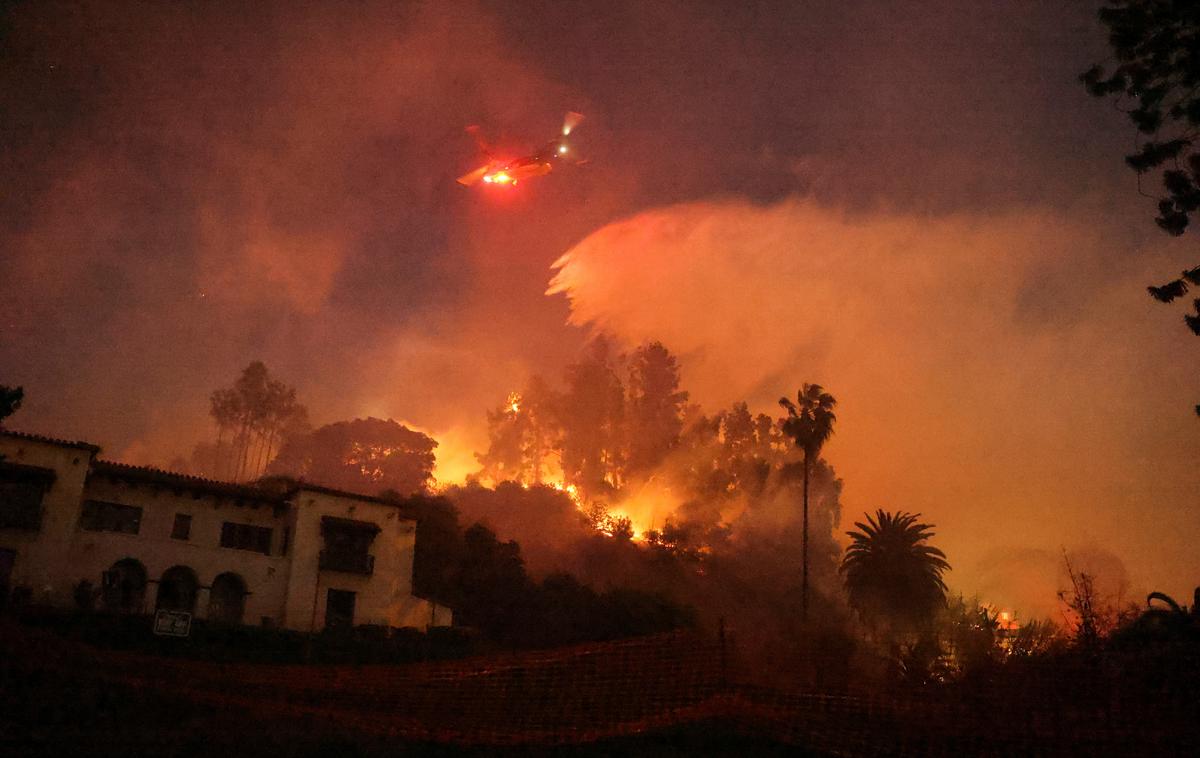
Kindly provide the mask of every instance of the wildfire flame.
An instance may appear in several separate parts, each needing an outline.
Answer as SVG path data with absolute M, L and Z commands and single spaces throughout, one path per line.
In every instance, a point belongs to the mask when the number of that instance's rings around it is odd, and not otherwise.
M 363 444 L 355 442 L 352 446 L 350 453 L 343 462 L 348 466 L 357 469 L 363 476 L 374 482 L 380 481 L 384 476 L 383 462 L 391 456 L 400 450 L 400 448 Z
M 561 492 L 565 492 L 581 510 L 583 506 L 582 500 L 578 493 L 577 487 L 573 484 L 564 485 L 562 481 L 555 481 L 549 483 L 553 488 Z
M 593 500 L 585 495 L 576 484 L 567 482 L 560 469 L 551 458 L 539 462 L 536 472 L 532 475 L 527 471 L 516 477 L 505 471 L 493 472 L 478 478 L 485 485 L 496 486 L 510 479 L 525 489 L 536 487 L 548 487 L 567 496 L 574 507 L 597 531 L 610 536 L 626 534 L 636 541 L 645 540 L 648 529 L 643 522 L 651 521 L 657 509 L 651 505 L 654 499 L 652 493 L 640 490 L 634 497 L 612 505 L 602 500 Z M 524 408 L 524 397 L 516 390 L 509 392 L 500 411 L 514 423 L 521 414 L 531 412 Z M 437 484 L 440 490 L 452 485 L 452 478 L 439 476 Z M 360 455 L 353 461 L 348 460 L 347 464 L 360 465 Z
M 579 512 L 588 517 L 598 531 L 609 536 L 614 536 L 621 521 L 629 521 L 633 541 L 641 541 L 645 539 L 645 529 L 639 526 L 627 512 L 621 509 L 609 508 L 601 504 L 589 506 L 585 501 L 574 484 L 566 484 L 562 481 L 551 481 L 546 483 L 556 490 L 565 493 L 571 500 Z
M 997 620 L 998 628 L 1005 632 L 1014 632 L 1020 628 L 1020 624 L 1012 613 L 1006 610 L 1002 610 L 997 615 Z

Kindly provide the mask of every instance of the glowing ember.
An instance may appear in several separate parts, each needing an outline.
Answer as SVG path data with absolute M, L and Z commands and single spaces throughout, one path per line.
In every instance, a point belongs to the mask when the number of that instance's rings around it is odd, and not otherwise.
M 383 464 L 389 457 L 398 452 L 404 452 L 401 448 L 364 444 L 356 442 L 352 444 L 350 455 L 344 461 L 347 466 L 357 469 L 364 477 L 374 482 L 380 481 L 385 475 Z
M 1005 633 L 1013 633 L 1021 627 L 1014 614 L 1007 610 L 1001 611 L 997 614 L 997 624 L 999 629 Z

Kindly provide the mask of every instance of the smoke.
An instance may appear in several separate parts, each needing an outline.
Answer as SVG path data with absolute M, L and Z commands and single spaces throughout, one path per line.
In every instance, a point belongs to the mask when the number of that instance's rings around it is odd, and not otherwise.
M 766 413 L 803 381 L 821 381 L 841 400 L 839 430 L 826 452 L 845 483 L 843 518 L 880 506 L 925 512 L 968 590 L 977 556 L 1093 541 L 1128 559 L 1131 582 L 1186 595 L 1199 571 L 1193 510 L 1198 499 L 1195 340 L 1141 289 L 1192 258 L 1160 241 L 1137 257 L 1136 222 L 1151 226 L 1118 157 L 1129 141 L 1105 107 L 1088 101 L 1072 76 L 1104 53 L 1087 9 L 1000 3 L 983 11 L 948 2 L 721 8 L 662 0 L 590 7 L 544 2 L 517 9 L 486 3 L 218 3 L 139 6 L 54 2 L 15 4 L 0 17 L 0 185 L 0 282 L 0 382 L 27 386 L 16 427 L 98 441 L 109 457 L 162 465 L 213 435 L 206 398 L 256 358 L 297 390 L 317 425 L 355 417 L 405 418 L 440 440 L 438 480 L 457 481 L 483 442 L 484 413 L 535 371 L 553 377 L 576 353 L 587 323 L 632 343 L 659 338 L 682 360 L 684 386 L 711 412 L 744 398 Z M 574 174 L 553 174 L 505 196 L 467 192 L 453 183 L 479 157 L 462 128 L 477 122 L 502 147 L 530 147 L 554 135 L 567 109 L 588 115 L 575 136 L 591 163 Z M 652 493 L 655 505 L 630 514 L 657 524 L 679 505 L 666 493 Z M 544 297 L 547 264 L 569 249 L 552 288 L 568 297 Z M 752 204 L 802 190 L 824 199 Z M 615 222 L 639 209 L 693 199 Z
M 1200 484 L 1194 463 L 1200 433 L 1186 414 L 1197 388 L 1179 349 L 1188 346 L 1143 291 L 1154 261 L 1129 263 L 1118 236 L 1099 219 L 1088 224 L 1054 211 L 1022 208 L 983 214 L 914 215 L 887 211 L 850 213 L 796 197 L 766 206 L 733 199 L 659 208 L 603 227 L 572 248 L 557 262 L 549 293 L 568 297 L 571 323 L 613 334 L 631 344 L 659 338 L 680 356 L 684 385 L 708 409 L 746 398 L 754 409 L 774 412 L 774 401 L 806 382 L 820 382 L 839 399 L 837 431 L 825 454 L 845 481 L 844 511 L 848 518 L 877 507 L 921 512 L 939 528 L 935 543 L 944 548 L 956 570 L 951 581 L 968 594 L 984 586 L 976 558 L 996 551 L 1055 550 L 1064 542 L 1093 541 L 1130 558 L 1133 579 L 1186 586 L 1200 570 L 1185 537 Z M 1013 598 L 1028 606 L 1044 608 L 1045 598 Z
M 22 417 L 37 430 L 100 441 L 108 455 L 161 465 L 210 435 L 206 396 L 256 358 L 298 389 L 319 423 L 368 415 L 412 418 L 438 434 L 462 425 L 481 404 L 484 369 L 518 376 L 538 357 L 500 331 L 499 304 L 477 296 L 493 278 L 483 253 L 508 254 L 492 234 L 497 209 L 452 182 L 479 155 L 462 128 L 471 123 L 488 123 L 502 140 L 556 133 L 565 105 L 587 106 L 557 82 L 509 55 L 504 31 L 490 14 L 471 5 L 360 3 L 352 10 L 319 5 L 215 3 L 202 10 L 169 4 L 128 13 L 118 8 L 49 3 L 5 9 L 0 95 L 5 151 L 0 167 L 5 186 L 20 188 L 0 198 L 0 283 L 0 357 L 9 383 L 25 383 L 29 398 Z M 535 275 L 524 303 L 538 303 L 542 280 Z M 505 310 L 515 322 L 531 314 L 528 304 Z
M 972 568 L 977 578 L 975 588 L 981 599 L 998 607 L 1014 611 L 1023 619 L 1046 618 L 1062 623 L 1068 616 L 1063 598 L 1070 600 L 1073 590 L 1067 563 L 1077 576 L 1086 572 L 1093 580 L 1099 601 L 1112 610 L 1123 610 L 1130 604 L 1137 605 L 1145 595 L 1142 587 L 1133 593 L 1127 568 L 1121 558 L 1106 549 L 1094 545 L 1084 544 L 1056 551 L 1033 548 L 995 550 L 981 557 Z

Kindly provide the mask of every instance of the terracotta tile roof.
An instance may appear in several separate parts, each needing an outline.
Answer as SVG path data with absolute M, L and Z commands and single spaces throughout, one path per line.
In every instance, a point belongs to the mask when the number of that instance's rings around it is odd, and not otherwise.
M 284 505 L 289 498 L 287 493 L 254 485 L 225 482 L 144 466 L 139 466 L 98 459 L 92 463 L 88 476 L 104 476 L 123 480 L 155 484 L 168 488 L 177 488 L 189 491 L 273 505 Z
M 87 450 L 94 454 L 99 453 L 101 448 L 94 444 L 81 441 L 70 441 L 32 433 L 24 432 L 20 432 L 6 428 L 0 427 L 0 435 L 20 439 L 66 447 Z
M 376 497 L 327 487 L 306 481 L 302 479 L 292 480 L 294 485 L 290 491 L 289 495 L 301 490 L 309 492 L 314 492 L 390 506 L 404 509 L 404 504 L 403 500 Z
M 220 481 L 146 466 L 140 466 L 99 459 L 94 459 L 88 476 L 101 475 L 158 484 L 167 487 L 177 487 L 191 491 L 276 504 L 286 503 L 299 491 L 312 492 L 396 507 L 404 510 L 404 502 L 341 490 L 289 477 L 270 477 L 257 483 L 240 483 Z M 80 441 L 72 441 L 0 427 L 0 435 L 25 440 L 85 450 L 97 455 L 101 450 L 100 446 Z
M 301 491 L 325 494 L 400 508 L 404 509 L 404 502 L 369 496 L 322 486 L 291 477 L 277 476 L 268 477 L 256 482 L 240 483 L 220 481 L 165 470 L 147 466 L 140 466 L 99 459 L 95 459 L 88 476 L 100 475 L 185 489 L 189 491 L 256 501 L 277 505 L 289 502 Z

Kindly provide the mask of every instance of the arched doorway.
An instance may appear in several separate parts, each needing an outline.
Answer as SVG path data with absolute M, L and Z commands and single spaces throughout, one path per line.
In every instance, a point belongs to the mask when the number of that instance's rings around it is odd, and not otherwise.
M 197 595 L 198 581 L 195 572 L 187 566 L 175 566 L 164 572 L 159 584 L 156 601 L 156 610 L 163 610 L 193 612 Z
M 116 562 L 102 576 L 102 601 L 105 609 L 113 613 L 132 614 L 141 613 L 143 609 L 147 579 L 146 569 L 140 561 L 132 558 L 125 558 Z
M 230 572 L 219 574 L 211 585 L 208 612 L 209 621 L 234 624 L 241 623 L 244 612 L 246 589 L 245 581 L 237 574 Z

